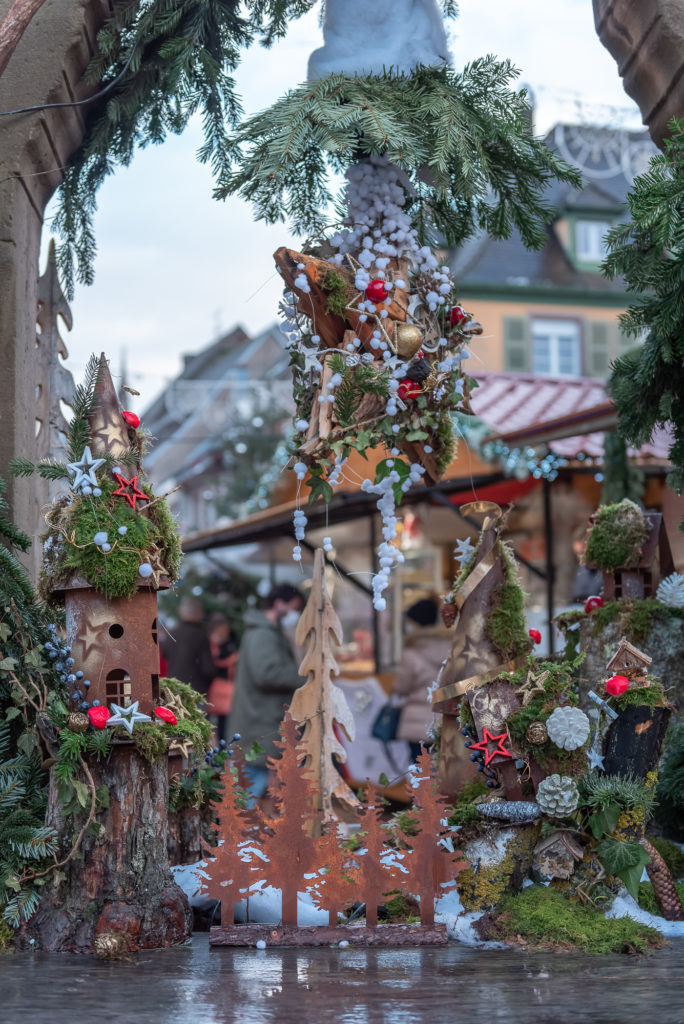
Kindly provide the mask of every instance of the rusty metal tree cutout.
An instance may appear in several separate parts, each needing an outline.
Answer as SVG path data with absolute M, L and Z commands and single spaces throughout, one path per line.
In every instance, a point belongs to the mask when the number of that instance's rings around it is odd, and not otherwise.
M 451 842 L 445 820 L 447 810 L 432 773 L 431 758 L 423 747 L 417 761 L 418 772 L 415 776 L 414 809 L 419 831 L 414 835 L 400 834 L 410 850 L 406 862 L 408 877 L 402 887 L 420 899 L 420 910 L 421 926 L 430 927 L 434 925 L 434 899 L 456 885 L 455 876 L 466 864 L 453 849 L 449 849 Z
M 317 794 L 315 805 L 321 823 L 336 820 L 353 820 L 358 806 L 357 798 L 335 767 L 334 757 L 343 763 L 346 759 L 346 751 L 334 732 L 333 723 L 338 722 L 351 742 L 354 737 L 354 720 L 344 694 L 331 680 L 340 673 L 332 648 L 333 643 L 342 644 L 342 632 L 340 622 L 328 595 L 325 580 L 325 564 L 322 550 L 317 549 L 315 555 L 311 593 L 298 623 L 296 640 L 306 651 L 300 666 L 300 675 L 307 675 L 307 683 L 295 692 L 289 709 L 291 717 L 303 725 L 299 748 L 305 753 L 305 764 Z
M 248 837 L 248 831 L 252 823 L 250 817 L 239 807 L 244 795 L 237 784 L 237 772 L 228 768 L 223 777 L 223 795 L 221 800 L 213 803 L 212 808 L 217 813 L 219 822 L 217 843 L 215 847 L 202 838 L 202 847 L 205 853 L 213 859 L 205 872 L 198 873 L 201 882 L 206 882 L 206 892 L 221 903 L 221 924 L 232 926 L 234 922 L 234 903 L 240 900 L 242 895 L 258 878 L 250 855 L 255 845 Z

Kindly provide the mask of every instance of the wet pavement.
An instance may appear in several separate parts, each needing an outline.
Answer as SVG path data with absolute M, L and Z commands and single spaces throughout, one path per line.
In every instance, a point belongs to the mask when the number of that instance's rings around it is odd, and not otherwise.
M 138 954 L 128 962 L 107 963 L 68 954 L 16 954 L 0 957 L 0 1021 L 4 1024 L 92 1024 L 96 1021 L 130 1024 L 315 1024 L 332 1020 L 344 1024 L 441 1024 L 445 1022 L 552 1024 L 684 1024 L 684 942 L 679 941 L 648 957 L 613 956 L 600 958 L 553 954 L 527 954 L 504 950 L 483 950 L 453 944 L 441 949 L 391 950 L 318 949 L 308 950 L 209 949 L 207 934 L 196 933 L 191 944 L 180 948 Z

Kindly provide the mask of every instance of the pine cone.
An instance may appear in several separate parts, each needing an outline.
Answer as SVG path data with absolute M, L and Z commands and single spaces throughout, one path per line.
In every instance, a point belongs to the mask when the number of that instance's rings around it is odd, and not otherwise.
M 586 714 L 580 708 L 570 706 L 556 707 L 546 722 L 549 739 L 559 747 L 569 751 L 577 749 L 585 744 L 589 736 L 590 723 Z
M 538 721 L 530 723 L 526 731 L 525 738 L 527 742 L 536 745 L 540 745 L 546 743 L 548 739 L 548 733 L 545 723 Z
M 553 773 L 540 782 L 536 793 L 537 801 L 543 813 L 551 817 L 564 817 L 570 814 L 577 808 L 579 800 L 579 793 L 577 785 L 572 778 Z
M 90 722 L 88 716 L 80 712 L 70 712 L 67 718 L 66 726 L 70 731 L 78 733 L 83 733 L 89 728 Z
M 95 936 L 93 943 L 93 953 L 100 959 L 114 960 L 120 958 L 126 954 L 127 950 L 127 940 L 123 935 L 112 932 L 105 932 Z
M 673 879 L 671 874 L 661 855 L 647 839 L 643 838 L 639 840 L 640 844 L 651 857 L 651 863 L 645 867 L 653 888 L 656 899 L 662 911 L 662 916 L 669 921 L 684 921 L 684 909 Z
M 446 602 L 441 605 L 441 614 L 445 627 L 450 628 L 454 624 L 458 616 L 458 610 L 454 604 Z

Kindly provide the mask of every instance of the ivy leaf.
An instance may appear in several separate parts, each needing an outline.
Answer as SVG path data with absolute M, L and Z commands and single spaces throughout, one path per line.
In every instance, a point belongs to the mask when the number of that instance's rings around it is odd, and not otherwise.
M 10 636 L 12 631 L 8 624 L 4 622 L 0 622 L 0 640 L 4 642 L 8 640 Z
M 312 476 L 307 482 L 310 489 L 310 493 L 308 501 L 311 505 L 317 498 L 321 497 L 326 504 L 329 503 L 333 496 L 333 490 L 330 484 L 325 480 L 320 477 Z
M 78 802 L 84 810 L 89 802 L 90 795 L 88 787 L 85 783 L 79 780 L 74 780 L 73 784 Z
M 5 718 L 6 721 L 10 721 L 18 717 L 21 713 L 20 709 L 16 707 L 11 707 L 6 711 Z
M 0 661 L 0 670 L 8 671 L 12 671 L 16 668 L 17 664 L 17 660 L 11 657 L 6 657 Z
M 407 432 L 406 439 L 409 441 L 418 441 L 425 440 L 429 437 L 428 432 L 418 429 Z
M 265 749 L 255 740 L 249 750 L 245 754 L 245 761 L 250 762 L 256 760 L 260 755 L 265 753 Z
M 597 840 L 601 839 L 604 835 L 609 835 L 614 832 L 621 812 L 621 807 L 616 803 L 611 803 L 606 808 L 593 814 L 589 819 L 588 824 L 594 836 Z
M 110 795 L 108 786 L 104 784 L 96 789 L 96 803 L 97 811 L 108 809 L 110 805 Z
M 621 841 L 609 836 L 598 845 L 596 852 L 607 874 L 615 875 L 620 878 L 634 899 L 638 898 L 639 885 L 644 867 L 649 864 L 651 859 L 649 855 L 638 843 Z
M 28 756 L 30 756 L 37 747 L 37 739 L 34 730 L 27 730 L 19 738 L 17 742 L 17 746 L 20 751 Z

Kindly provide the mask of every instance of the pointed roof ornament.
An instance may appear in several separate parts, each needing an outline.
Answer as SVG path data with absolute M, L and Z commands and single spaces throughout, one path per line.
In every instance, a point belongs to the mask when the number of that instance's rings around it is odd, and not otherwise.
M 124 420 L 105 355 L 102 352 L 96 387 L 97 401 L 89 420 L 90 439 L 97 451 L 103 450 L 117 456 L 130 447 L 128 427 Z

